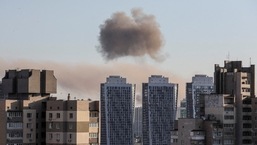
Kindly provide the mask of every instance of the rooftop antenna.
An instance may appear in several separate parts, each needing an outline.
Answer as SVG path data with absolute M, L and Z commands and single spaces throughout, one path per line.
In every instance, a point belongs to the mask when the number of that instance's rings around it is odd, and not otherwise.
M 250 58 L 250 67 L 251 65 L 251 56 Z

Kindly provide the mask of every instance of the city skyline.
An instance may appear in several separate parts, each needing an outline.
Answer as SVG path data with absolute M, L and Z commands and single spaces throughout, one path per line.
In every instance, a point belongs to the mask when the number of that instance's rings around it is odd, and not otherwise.
M 222 1 L 208 2 L 203 1 L 195 2 L 149 2 L 143 1 L 139 2 L 135 1 L 125 2 L 89 2 L 81 1 L 77 2 L 57 1 L 54 3 L 49 1 L 39 2 L 27 2 L 29 1 L 18 2 L 0 1 L 0 48 L 1 52 L 0 63 L 0 77 L 4 77 L 4 71 L 10 69 L 23 68 L 44 69 L 51 69 L 55 71 L 58 82 L 58 96 L 65 98 L 69 92 L 72 96 L 99 99 L 99 85 L 108 75 L 120 75 L 127 78 L 129 82 L 137 84 L 137 94 L 140 94 L 141 83 L 146 82 L 149 75 L 163 75 L 169 77 L 172 82 L 179 84 L 179 98 L 185 98 L 185 83 L 189 81 L 194 74 L 205 74 L 209 76 L 213 76 L 214 68 L 214 64 L 223 64 L 223 60 L 242 60 L 244 66 L 249 66 L 250 62 L 255 65 L 257 61 L 254 56 L 257 52 L 256 48 L 257 32 L 257 11 L 254 7 L 257 3 L 256 1 L 250 1 L 244 2 L 240 1 L 226 2 Z M 160 52 L 166 59 L 162 62 L 157 62 L 147 56 L 139 57 L 126 57 L 118 58 L 112 61 L 105 61 L 101 54 L 97 50 L 100 26 L 116 12 L 124 12 L 130 16 L 130 11 L 135 8 L 140 8 L 145 14 L 154 16 L 158 24 L 164 40 L 164 44 Z

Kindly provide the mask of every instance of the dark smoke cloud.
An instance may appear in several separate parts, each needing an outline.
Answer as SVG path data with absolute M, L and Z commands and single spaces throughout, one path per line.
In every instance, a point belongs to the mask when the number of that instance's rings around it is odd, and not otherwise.
M 152 58 L 158 61 L 164 60 L 163 56 L 159 55 L 159 52 L 163 44 L 162 35 L 158 24 L 155 20 L 155 17 L 152 15 L 147 15 L 143 13 L 141 9 L 134 9 L 131 11 L 132 17 L 128 16 L 123 12 L 118 12 L 113 14 L 111 18 L 107 19 L 100 27 L 100 34 L 99 38 L 100 44 L 99 50 L 103 56 L 107 60 L 112 60 L 120 57 L 129 56 L 142 56 L 148 54 Z

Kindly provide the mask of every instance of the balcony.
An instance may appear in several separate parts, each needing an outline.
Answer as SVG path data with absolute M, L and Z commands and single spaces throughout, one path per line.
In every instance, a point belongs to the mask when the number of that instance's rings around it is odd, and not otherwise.
M 21 138 L 7 138 L 6 140 L 6 144 L 22 144 L 23 143 L 23 139 Z
M 99 122 L 99 117 L 90 117 L 90 122 Z
M 203 131 L 193 131 L 190 133 L 191 139 L 192 140 L 204 140 L 205 138 L 205 132 Z
M 7 122 L 22 122 L 23 121 L 23 117 L 7 117 Z

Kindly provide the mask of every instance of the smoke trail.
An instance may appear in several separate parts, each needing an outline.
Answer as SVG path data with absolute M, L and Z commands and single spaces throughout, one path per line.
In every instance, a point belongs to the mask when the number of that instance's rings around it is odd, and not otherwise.
M 113 14 L 111 18 L 107 19 L 104 24 L 100 25 L 100 34 L 99 38 L 100 44 L 99 50 L 100 52 L 106 60 L 112 60 L 120 57 L 129 56 L 142 56 L 148 54 L 152 58 L 158 61 L 165 59 L 158 53 L 163 45 L 162 35 L 158 25 L 153 15 L 147 15 L 143 13 L 140 9 L 134 9 L 131 11 L 132 17 L 128 16 L 123 12 L 118 12 Z

